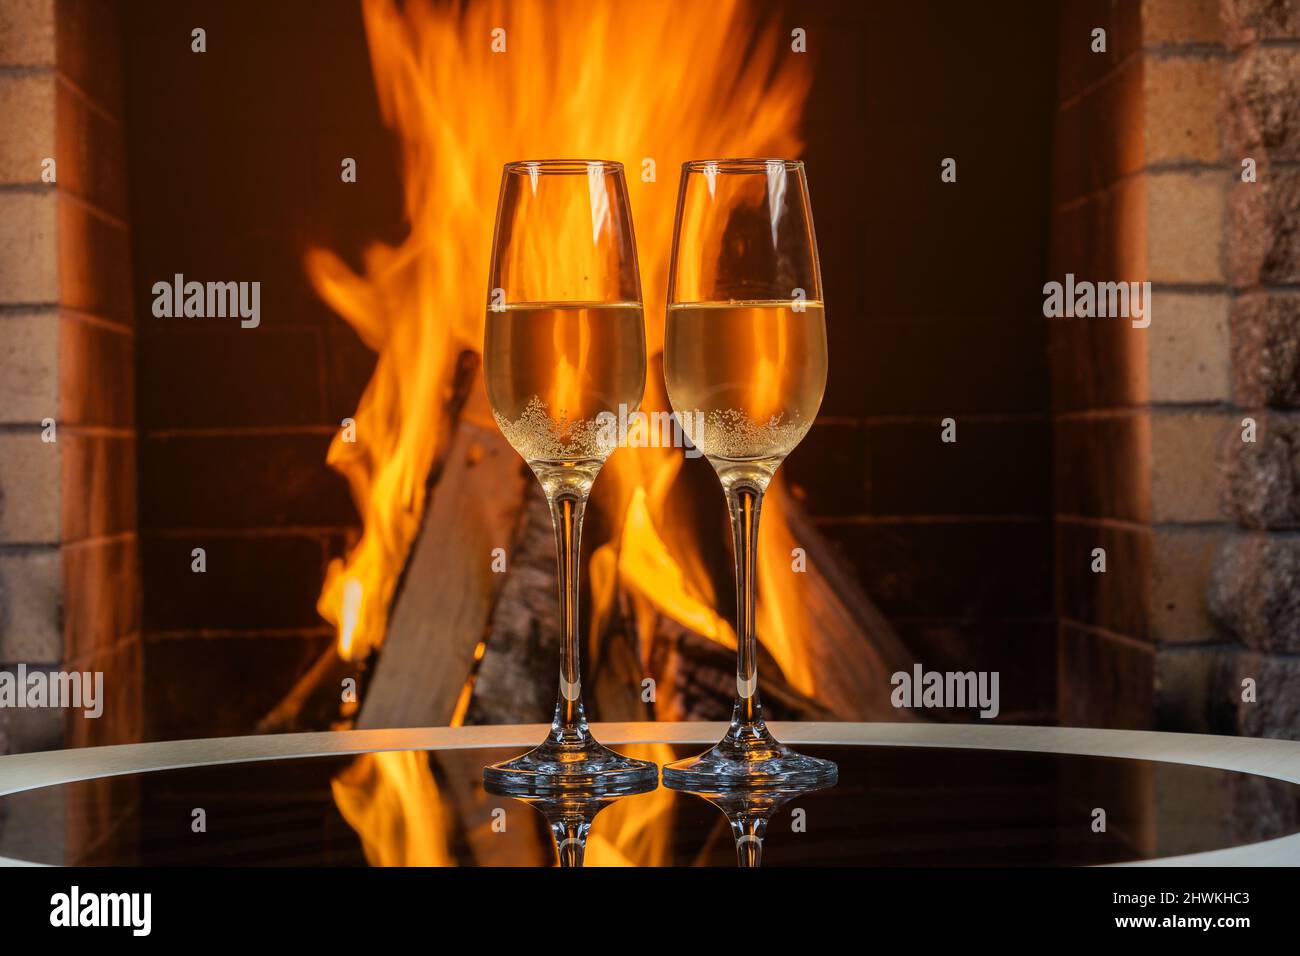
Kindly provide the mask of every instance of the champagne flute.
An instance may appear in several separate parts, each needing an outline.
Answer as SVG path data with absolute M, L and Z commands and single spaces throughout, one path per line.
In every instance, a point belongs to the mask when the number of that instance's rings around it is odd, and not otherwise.
M 723 740 L 704 754 L 663 767 L 666 785 L 702 790 L 725 786 L 817 785 L 832 782 L 838 773 L 833 762 L 800 754 L 777 742 L 765 724 L 758 688 L 755 624 L 757 531 L 764 492 L 780 464 L 806 434 L 821 404 L 827 374 L 827 349 L 820 272 L 803 163 L 768 159 L 721 159 L 685 163 L 680 184 L 669 287 L 663 366 L 669 399 L 688 438 L 712 463 L 725 492 L 732 525 L 737 595 L 737 695 L 729 728 Z
M 632 783 L 658 778 L 656 764 L 616 754 L 596 741 L 588 728 L 581 692 L 578 609 L 580 533 L 586 501 L 598 471 L 617 444 L 617 417 L 637 410 L 643 395 L 646 361 L 639 274 L 624 172 L 620 163 L 582 160 L 548 160 L 511 163 L 504 166 L 492 254 L 484 352 L 485 377 L 490 404 L 501 431 L 538 477 L 549 503 L 557 540 L 561 641 L 559 695 L 547 740 L 525 755 L 484 769 L 485 779 L 498 787 L 526 791 Z

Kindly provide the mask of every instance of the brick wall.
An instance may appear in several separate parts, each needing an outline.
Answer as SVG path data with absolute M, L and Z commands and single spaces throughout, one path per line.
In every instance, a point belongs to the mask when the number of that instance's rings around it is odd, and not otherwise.
M 790 14 L 812 34 L 837 38 L 817 48 L 816 82 L 805 113 L 806 154 L 826 291 L 831 358 L 827 391 L 817 423 L 782 468 L 827 536 L 839 544 L 869 594 L 927 669 L 997 670 L 1001 675 L 1002 720 L 1039 723 L 1055 719 L 1055 627 L 1052 601 L 1051 440 L 1046 335 L 1038 292 L 1045 268 L 1054 50 L 1054 5 L 1030 2 L 1004 5 L 995 18 L 978 4 L 920 3 L 811 5 Z M 941 161 L 956 159 L 957 182 L 941 181 Z M 942 420 L 955 419 L 957 441 L 942 442 Z M 925 68 L 917 68 L 917 50 L 925 50 Z
M 141 656 L 136 488 L 136 421 L 134 395 L 135 318 L 132 306 L 118 6 L 92 0 L 0 0 L 0 350 L 0 667 L 26 666 L 103 673 L 104 711 L 99 719 L 86 719 L 82 710 L 0 709 L 0 753 L 129 742 L 141 739 Z M 21 855 L 37 845 L 43 854 L 62 846 L 67 862 L 87 862 L 132 820 L 139 793 L 131 780 L 115 779 L 86 784 L 94 811 L 64 822 L 62 794 L 35 792 L 16 800 L 0 826 L 0 853 Z
M 379 124 L 359 7 L 311 2 L 186 4 L 163 0 L 137 0 L 125 8 L 132 219 L 136 225 L 134 279 L 140 327 L 137 364 L 146 734 L 150 739 L 249 733 L 335 640 L 315 608 L 327 560 L 343 551 L 358 522 L 345 482 L 324 460 L 343 417 L 353 415 L 375 357 L 322 303 L 308 283 L 301 260 L 310 244 L 351 251 L 400 224 L 400 182 L 390 137 Z M 177 273 L 189 280 L 261 282 L 261 325 L 244 329 L 237 319 L 154 317 L 151 286 Z M 342 157 L 357 159 L 358 182 L 344 185 L 339 174 Z M 191 29 L 206 30 L 206 53 L 191 51 Z M 205 551 L 206 572 L 192 571 L 195 548 Z
M 1225 234 L 1230 301 L 1233 431 L 1225 440 L 1222 503 L 1238 527 L 1214 559 L 1212 604 L 1226 627 L 1243 645 L 1232 680 L 1237 732 L 1253 735 L 1300 738 L 1300 529 L 1300 108 L 1300 4 L 1259 0 L 1224 0 L 1223 15 L 1229 52 L 1225 62 L 1225 123 L 1235 172 L 1228 196 Z M 1242 442 L 1240 422 L 1248 417 L 1259 423 L 1256 442 Z M 1240 163 L 1244 157 L 1256 160 L 1257 182 L 1241 182 Z M 1249 677 L 1257 682 L 1257 701 L 1241 701 L 1241 681 Z
M 93 721 L 51 710 L 0 711 L 0 750 L 16 751 L 136 740 L 140 733 L 140 648 L 133 365 L 135 333 L 130 284 L 130 249 L 123 139 L 123 107 L 116 5 L 74 0 L 3 0 L 0 4 L 0 253 L 0 665 L 23 663 L 105 673 L 105 715 Z M 42 181 L 46 158 L 55 160 L 56 182 Z M 54 441 L 43 441 L 44 420 L 55 421 Z
M 1218 462 L 1230 422 L 1229 291 L 1222 225 L 1234 161 L 1226 149 L 1218 103 L 1227 53 L 1217 0 L 1122 0 L 1066 3 L 1061 20 L 1049 278 L 1152 282 L 1152 325 L 1137 329 L 1125 318 L 1064 318 L 1051 321 L 1054 459 L 1060 664 L 1060 718 L 1063 724 L 1198 731 L 1223 730 L 1231 714 L 1222 682 L 1236 645 L 1211 620 L 1205 595 L 1212 556 L 1231 530 L 1218 504 Z M 1106 51 L 1092 51 L 1094 29 L 1106 30 Z M 1105 551 L 1105 572 L 1095 570 L 1094 549 Z

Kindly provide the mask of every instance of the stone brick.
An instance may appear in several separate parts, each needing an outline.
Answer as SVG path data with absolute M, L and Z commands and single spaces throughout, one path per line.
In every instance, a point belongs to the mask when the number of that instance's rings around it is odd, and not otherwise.
M 0 193 L 0 302 L 8 304 L 39 303 L 52 303 L 57 300 L 59 288 L 56 195 L 53 191 Z
M 144 625 L 147 631 L 311 629 L 323 623 L 315 608 L 324 574 L 322 541 L 309 535 L 206 536 L 198 534 L 145 539 L 142 545 L 145 618 Z M 192 570 L 192 549 L 204 548 L 207 571 L 198 574 Z
M 101 671 L 104 675 L 104 709 L 100 718 L 87 719 L 82 711 L 71 711 L 66 720 L 68 746 L 100 746 L 136 742 L 143 739 L 145 686 L 143 642 L 137 638 L 99 649 L 89 656 L 66 665 L 84 671 Z M 188 682 L 174 680 L 176 674 L 193 674 L 192 670 L 180 668 L 169 672 L 170 683 L 183 685 Z
M 376 353 L 364 345 L 353 330 L 336 318 L 327 325 L 327 332 L 323 341 L 326 385 L 326 419 L 333 424 L 340 422 L 342 418 L 354 415 L 361 397 L 373 374 L 377 361 Z M 859 382 L 857 392 L 863 391 Z
M 1231 339 L 1234 401 L 1239 405 L 1250 408 L 1265 406 L 1300 407 L 1300 295 L 1289 293 L 1261 293 L 1243 295 L 1233 303 L 1231 317 Z
M 55 61 L 56 37 L 54 8 L 56 0 L 0 0 L 0 66 L 52 66 Z
M 1258 167 L 1270 160 L 1284 161 L 1300 159 L 1300 49 L 1266 47 L 1251 49 L 1238 58 L 1227 73 L 1229 134 L 1237 166 L 1241 158 L 1249 156 L 1255 159 Z
M 951 618 L 1044 617 L 1052 612 L 1052 530 L 1048 522 L 970 522 L 957 519 L 952 521 L 890 522 L 822 525 L 827 537 L 839 544 L 857 569 L 860 582 L 884 613 L 894 618 Z
M 357 521 L 345 481 L 324 462 L 333 433 L 171 436 L 145 438 L 141 454 L 141 528 L 151 530 L 178 528 L 234 529 L 239 528 L 350 526 Z
M 1058 523 L 1057 559 L 1059 571 L 1058 605 L 1063 618 L 1137 639 L 1164 644 L 1209 642 L 1222 637 L 1207 608 L 1205 594 L 1215 550 L 1228 534 L 1227 530 L 1209 529 L 1128 527 L 1107 523 L 1069 522 Z M 1092 572 L 1094 548 L 1103 548 L 1106 553 L 1106 572 Z
M 1052 171 L 1052 195 L 1054 202 L 1059 203 L 1085 196 L 1110 186 L 1123 177 L 1139 171 L 1143 165 L 1143 60 L 1135 56 L 1119 67 L 1096 86 L 1061 109 L 1054 124 Z
M 123 110 L 123 78 L 122 67 L 127 55 L 104 55 L 105 50 L 118 51 L 122 49 L 122 19 L 130 3 L 106 3 L 101 0 L 56 0 L 58 27 L 56 57 L 58 70 L 111 114 L 121 117 Z M 156 9 L 145 15 L 158 16 Z M 188 50 L 188 41 L 182 49 Z
M 1228 39 L 1233 46 L 1239 46 L 1259 40 L 1293 38 L 1300 37 L 1300 6 L 1292 0 L 1222 0 L 1222 14 Z
M 957 416 L 957 442 L 943 443 L 939 418 L 927 423 L 870 423 L 866 426 L 867 512 L 886 515 L 1038 515 L 1050 510 L 1051 489 L 1050 478 L 1051 445 L 1050 428 L 1046 421 L 963 421 Z M 905 470 L 897 466 L 903 461 L 911 463 Z
M 33 663 L 55 663 L 62 659 L 61 605 L 62 601 L 61 563 L 57 551 L 51 550 L 12 554 L 0 554 L 0 664 L 24 662 Z
M 1150 645 L 1084 630 L 1063 623 L 1060 638 L 1060 721 L 1061 725 L 1119 729 L 1151 729 L 1154 717 L 1155 651 Z
M 1235 730 L 1236 714 L 1228 692 L 1235 657 L 1232 652 L 1220 646 L 1201 647 L 1185 646 L 1174 648 L 1160 648 L 1155 652 L 1154 729 L 1167 732 L 1232 734 Z
M 1092 0 L 1070 0 L 1061 5 L 1059 20 L 1059 64 L 1058 95 L 1063 101 L 1072 98 L 1082 90 L 1096 83 L 1140 48 L 1142 41 L 1140 4 L 1132 2 L 1109 4 L 1096 3 Z M 1096 28 L 1106 29 L 1107 49 L 1105 53 L 1092 53 L 1092 31 Z
M 1236 535 L 1226 540 L 1215 555 L 1207 599 L 1212 613 L 1247 645 L 1255 649 L 1294 654 L 1300 652 L 1300 539 L 1263 534 Z
M 41 183 L 42 161 L 48 157 L 55 157 L 55 78 L 53 74 L 0 75 L 0 121 L 6 132 L 0 139 L 0 183 Z
M 1151 519 L 1156 522 L 1183 521 L 1213 521 L 1223 518 L 1219 502 L 1219 464 L 1228 418 L 1222 414 L 1159 409 L 1151 414 Z
M 1166 171 L 1146 174 L 1146 240 L 1149 275 L 1145 277 L 1155 282 L 1186 283 L 1219 283 L 1223 281 L 1223 268 L 1220 254 L 1224 209 L 1224 181 L 1221 173 Z
M 1210 614 L 1207 595 L 1215 554 L 1231 532 L 1225 528 L 1156 528 L 1151 531 L 1151 564 L 1149 630 L 1150 639 L 1161 644 L 1201 643 L 1222 640 L 1223 634 Z
M 1229 224 L 1226 248 L 1230 280 L 1235 287 L 1300 282 L 1300 169 L 1270 169 L 1257 183 L 1237 183 L 1231 190 L 1229 202 Z
M 1142 36 L 1144 44 L 1198 44 L 1221 43 L 1224 38 L 1224 25 L 1220 13 L 1220 0 L 1141 0 Z
M 129 427 L 135 423 L 135 343 L 132 334 L 66 315 L 59 320 L 60 421 L 77 425 L 96 425 L 110 427 Z
M 1061 318 L 1050 321 L 1050 351 L 1052 406 L 1057 412 L 1142 405 L 1148 400 L 1148 351 L 1153 329 L 1135 329 L 1129 321 L 1088 318 Z M 1163 317 L 1164 313 L 1157 304 L 1155 315 Z
M 1144 332 L 1151 338 L 1147 351 L 1149 366 L 1147 399 L 1152 402 L 1184 403 L 1226 401 L 1231 395 L 1230 381 L 1228 299 L 1225 295 L 1204 295 L 1155 291 L 1152 296 L 1152 325 Z
M 179 326 L 173 330 L 141 336 L 140 423 L 148 429 L 172 429 L 253 426 L 283 426 L 332 424 L 323 416 L 319 334 L 315 329 L 243 329 L 235 322 L 220 328 L 218 323 L 198 328 Z M 346 414 L 355 413 L 355 405 Z
M 1144 640 L 1149 636 L 1152 578 L 1152 533 L 1149 528 L 1133 528 L 1110 523 L 1063 521 L 1057 524 L 1058 608 L 1062 617 L 1074 622 Z M 1093 551 L 1099 547 L 1105 550 L 1106 570 L 1093 572 Z
M 1300 659 L 1296 657 L 1282 657 L 1254 652 L 1240 654 L 1238 662 L 1237 677 L 1233 690 L 1238 700 L 1238 733 L 1248 736 L 1300 740 Z M 1253 703 L 1240 701 L 1242 690 L 1241 681 L 1247 677 L 1255 679 L 1257 700 Z
M 58 418 L 58 317 L 51 312 L 32 312 L 0 316 L 0 422 L 34 424 L 47 417 Z
M 123 133 L 120 123 L 89 105 L 85 98 L 65 83 L 59 83 L 56 101 L 58 177 L 60 188 L 81 198 L 118 219 L 127 219 L 127 166 Z
M 115 435 L 61 433 L 58 445 L 63 446 L 62 465 L 62 532 L 64 541 L 78 541 L 84 538 L 127 533 L 135 530 L 137 510 L 136 481 L 136 443 L 134 438 Z
M 140 561 L 138 540 L 132 535 L 86 542 L 63 548 L 63 579 L 66 590 L 63 614 L 64 652 L 69 662 L 81 661 L 99 649 L 107 647 L 140 630 Z
M 1256 442 L 1241 441 L 1241 429 L 1237 421 L 1223 439 L 1226 452 L 1224 459 L 1225 480 L 1222 493 L 1223 505 L 1241 525 L 1254 528 L 1287 528 L 1300 526 L 1300 418 L 1275 414 L 1254 415 L 1257 421 Z
M 75 199 L 61 196 L 58 206 L 59 303 L 70 308 L 126 324 L 133 324 L 130 236 L 120 224 L 94 212 Z
M 1215 162 L 1222 151 L 1218 104 L 1223 71 L 1220 60 L 1197 57 L 1158 57 L 1147 55 L 1143 64 L 1144 119 L 1142 132 L 1146 163 L 1173 162 Z
M 331 635 L 220 637 L 183 637 L 155 639 L 145 634 L 143 695 L 146 721 L 145 738 L 152 740 L 244 734 L 279 701 L 287 689 L 334 643 Z M 172 679 L 177 675 L 186 675 L 183 681 Z
M 817 516 L 848 517 L 866 513 L 869 501 L 867 432 L 860 424 L 816 422 L 799 445 L 797 455 L 792 456 L 783 464 L 782 471 L 792 490 L 810 513 Z
M 853 362 L 831 360 L 823 413 L 855 417 L 930 414 L 940 417 L 959 412 L 1011 413 L 1041 411 L 1049 385 L 1042 359 L 1049 323 L 1041 314 L 1041 294 L 1032 313 L 952 319 L 925 315 L 910 319 L 873 319 L 861 322 L 839 346 L 853 349 Z M 1042 290 L 1039 278 L 1035 291 Z M 344 414 L 356 409 L 354 403 Z
M 37 430 L 11 433 L 0 432 L 0 543 L 58 543 L 60 529 L 60 458 L 63 439 L 56 443 L 43 443 Z
M 1060 282 L 1068 271 L 1080 279 L 1095 281 L 1139 281 L 1155 277 L 1149 274 L 1150 245 L 1147 241 L 1148 195 L 1148 175 L 1137 175 L 1124 178 L 1102 193 L 1091 196 L 1084 202 L 1059 210 L 1052 217 L 1049 241 L 1049 274 Z
M 1000 675 L 1000 712 L 997 721 L 1024 723 L 1054 721 L 1056 716 L 1056 662 L 1057 646 L 1055 621 L 1046 620 L 1021 622 L 979 621 L 900 621 L 899 636 L 909 651 L 927 670 L 948 671 L 958 670 L 997 671 Z M 952 716 L 960 720 L 969 719 L 970 713 L 953 711 Z
M 1141 522 L 1150 520 L 1152 504 L 1151 491 L 1151 423 L 1149 414 L 1140 413 L 1058 420 L 1053 428 L 1055 497 L 1057 512 L 1068 515 L 1113 518 Z
M 0 708 L 0 742 L 8 753 L 27 753 L 63 749 L 66 745 L 63 711 L 53 708 Z M 12 673 L 14 668 L 0 668 Z

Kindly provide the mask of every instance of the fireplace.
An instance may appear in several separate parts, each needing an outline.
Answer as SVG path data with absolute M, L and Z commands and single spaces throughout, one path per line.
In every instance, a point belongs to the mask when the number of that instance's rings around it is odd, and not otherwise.
M 1297 580 L 1295 446 L 1299 154 L 1294 116 L 1300 20 L 1292 5 L 1264 0 L 1007 3 L 1004 14 L 946 4 L 754 3 L 674 14 L 746 40 L 690 64 L 673 29 L 615 31 L 622 69 L 668 62 L 620 156 L 633 183 L 653 353 L 647 402 L 663 407 L 655 354 L 677 165 L 697 149 L 800 154 L 809 167 L 831 321 L 831 375 L 819 421 L 786 465 L 770 518 L 764 677 L 775 713 L 793 718 L 982 720 L 973 710 L 907 711 L 891 704 L 891 674 L 912 669 L 1000 673 L 999 721 L 1295 737 Z M 518 6 L 471 1 L 458 19 L 444 4 L 0 0 L 0 111 L 8 136 L 0 156 L 0 665 L 104 672 L 107 712 L 92 722 L 45 710 L 0 710 L 3 752 L 268 731 L 536 720 L 549 717 L 555 627 L 551 541 L 537 494 L 483 406 L 472 317 L 481 311 L 478 232 L 505 148 L 559 150 L 545 127 L 438 131 L 438 118 L 502 107 L 489 85 L 448 81 L 438 64 L 486 70 L 536 50 L 528 32 L 555 28 Z M 584 612 L 596 719 L 719 718 L 729 705 L 730 572 L 722 498 L 705 463 L 625 448 L 601 484 L 584 541 Z M 1044 317 L 1043 285 L 1069 276 L 1079 283 L 1150 282 L 1151 326 L 1097 316 Z M 258 316 L 159 314 L 156 283 L 258 283 Z M 442 184 L 449 157 L 473 162 L 467 207 Z M 572 127 L 575 143 L 602 142 L 591 129 Z M 105 794 L 106 807 L 139 801 L 127 792 Z

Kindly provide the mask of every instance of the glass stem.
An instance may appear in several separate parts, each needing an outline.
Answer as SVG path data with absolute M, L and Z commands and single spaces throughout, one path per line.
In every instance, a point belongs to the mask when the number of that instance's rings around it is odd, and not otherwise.
M 561 648 L 559 690 L 551 734 L 553 742 L 564 744 L 581 744 L 588 738 L 588 728 L 581 693 L 581 682 L 578 610 L 579 604 L 579 566 L 581 527 L 587 499 L 570 493 L 560 493 L 551 497 L 549 501 L 556 538 L 558 565 Z
M 757 537 L 763 492 L 760 488 L 741 482 L 726 490 L 732 528 L 736 571 L 737 627 L 737 693 L 730 733 L 734 736 L 749 731 L 746 735 L 765 732 L 761 703 L 758 692 L 758 669 L 756 635 L 756 597 Z
M 730 820 L 736 846 L 738 866 L 743 868 L 762 867 L 762 847 L 767 821 L 764 817 L 753 817 L 746 814 Z
M 590 822 L 582 819 L 565 818 L 552 823 L 552 831 L 560 867 L 583 867 L 585 848 L 590 827 Z

